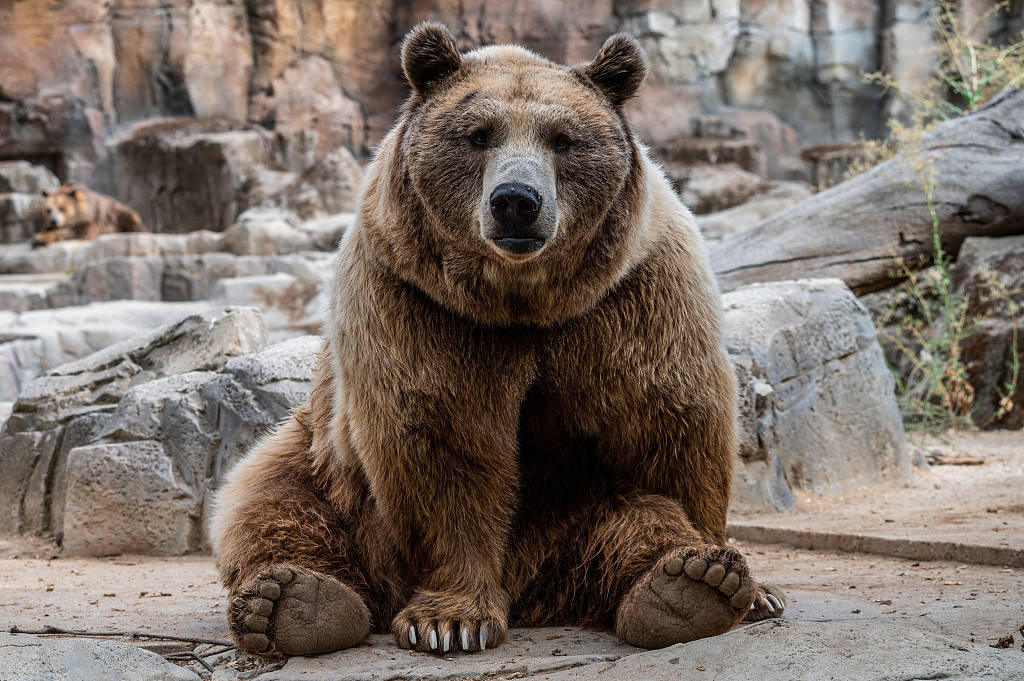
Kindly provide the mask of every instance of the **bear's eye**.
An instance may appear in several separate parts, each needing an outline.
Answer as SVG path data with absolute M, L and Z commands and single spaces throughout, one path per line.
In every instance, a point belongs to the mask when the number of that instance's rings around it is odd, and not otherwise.
M 483 129 L 479 129 L 472 132 L 469 138 L 472 145 L 480 149 L 486 149 L 490 147 L 490 136 L 487 130 Z
M 553 140 L 551 144 L 553 150 L 561 152 L 569 149 L 572 143 L 569 137 L 564 134 L 558 134 Z

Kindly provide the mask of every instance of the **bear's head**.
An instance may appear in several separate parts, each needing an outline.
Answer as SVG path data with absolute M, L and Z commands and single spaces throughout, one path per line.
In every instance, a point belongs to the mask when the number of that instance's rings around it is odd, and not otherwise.
M 517 46 L 493 46 L 461 54 L 452 35 L 440 24 L 426 23 L 413 28 L 402 45 L 402 66 L 413 91 L 398 124 L 382 145 L 363 198 L 377 217 L 388 211 L 388 234 L 377 241 L 409 277 L 445 305 L 489 321 L 549 322 L 565 316 L 605 283 L 627 258 L 631 226 L 641 203 L 643 177 L 641 157 L 621 107 L 637 90 L 646 75 L 646 57 L 634 39 L 622 34 L 609 37 L 592 62 L 573 66 L 559 65 Z
M 87 212 L 89 198 L 86 190 L 76 184 L 66 184 L 51 193 L 43 191 L 45 202 L 45 229 L 55 229 L 72 226 L 84 220 Z

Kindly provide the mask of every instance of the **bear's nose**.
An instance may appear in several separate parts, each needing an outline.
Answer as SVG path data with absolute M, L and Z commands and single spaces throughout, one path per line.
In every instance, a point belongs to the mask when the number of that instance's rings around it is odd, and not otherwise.
M 540 212 L 542 201 L 541 196 L 530 186 L 520 183 L 502 183 L 495 188 L 490 197 L 490 212 L 499 225 L 507 232 L 507 236 L 522 236 L 522 230 L 536 222 Z

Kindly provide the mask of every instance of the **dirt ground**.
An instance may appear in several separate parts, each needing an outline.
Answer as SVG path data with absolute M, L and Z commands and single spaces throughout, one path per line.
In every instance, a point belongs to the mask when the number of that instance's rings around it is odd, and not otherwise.
M 964 641 L 996 639 L 1024 624 L 1024 570 L 994 566 L 906 560 L 854 554 L 817 552 L 783 547 L 740 543 L 755 573 L 763 580 L 783 586 L 790 597 L 788 616 L 806 620 L 869 617 L 887 614 L 897 618 L 919 618 L 915 626 L 933 629 Z M 126 556 L 102 559 L 57 559 L 18 557 L 0 558 L 0 620 L 5 630 L 14 625 L 27 630 L 49 626 L 106 631 L 145 631 L 217 639 L 228 639 L 223 613 L 226 595 L 218 583 L 212 557 L 155 558 Z
M 912 628 L 932 631 L 964 643 L 991 644 L 1013 632 L 1020 648 L 1018 628 L 1024 625 L 1024 567 L 811 550 L 733 540 L 748 558 L 758 579 L 783 586 L 790 597 L 786 617 L 809 622 L 892 619 Z M 162 558 L 133 556 L 93 559 L 59 557 L 52 544 L 38 539 L 0 540 L 0 627 L 38 630 L 46 626 L 97 631 L 139 631 L 224 640 L 229 638 L 224 619 L 225 593 L 218 583 L 214 561 L 209 555 Z M 982 544 L 1024 546 L 1020 539 L 1024 523 L 1024 436 L 1018 433 L 960 435 L 954 441 L 921 443 L 928 455 L 971 456 L 985 460 L 980 466 L 944 465 L 917 471 L 909 484 L 864 490 L 839 497 L 808 498 L 800 513 L 758 517 L 758 522 L 822 528 L 832 533 L 905 532 L 916 523 L 921 535 L 940 539 L 949 536 Z M 161 652 L 175 649 L 174 643 L 150 647 Z M 374 645 L 389 646 L 383 638 Z

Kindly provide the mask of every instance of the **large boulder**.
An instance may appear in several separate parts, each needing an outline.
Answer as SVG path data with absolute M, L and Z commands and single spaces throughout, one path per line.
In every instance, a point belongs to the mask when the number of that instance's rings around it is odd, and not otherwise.
M 703 165 L 690 168 L 681 182 L 680 195 L 685 205 L 695 214 L 704 214 L 724 210 L 742 204 L 756 195 L 766 192 L 770 187 L 770 183 L 761 176 L 731 163 L 726 163 L 719 165 Z
M 211 495 L 228 469 L 262 436 L 308 397 L 313 369 L 323 341 L 317 336 L 301 336 L 258 350 L 265 337 L 260 314 L 248 308 L 226 308 L 184 321 L 44 376 L 27 388 L 0 438 L 0 464 L 7 474 L 4 492 L 17 502 L 3 530 L 63 533 L 64 550 L 71 555 L 108 555 L 128 552 L 167 556 L 209 549 L 205 529 L 209 519 Z
M 65 552 L 74 555 L 107 555 L 127 552 L 166 556 L 209 549 L 206 537 L 212 493 L 224 475 L 254 443 L 308 397 L 311 377 L 322 339 L 304 335 L 227 362 L 220 371 L 196 371 L 154 379 L 127 390 L 112 412 L 89 424 L 89 428 L 76 431 L 66 460 L 62 530 Z
M 735 507 L 743 511 L 794 507 L 798 489 L 818 494 L 833 494 L 910 475 L 910 462 L 900 414 L 894 395 L 894 381 L 887 368 L 869 314 L 843 282 L 829 279 L 781 282 L 740 288 L 723 296 L 725 345 L 738 375 L 740 390 L 740 459 L 734 486 Z
M 260 349 L 267 340 L 260 313 L 248 308 L 226 308 L 197 313 L 107 347 L 82 359 L 58 366 L 24 386 L 0 435 L 0 498 L 10 500 L 0 515 L 0 532 L 60 531 L 63 518 L 69 453 L 75 447 L 99 443 L 104 432 L 112 437 L 108 442 L 128 441 L 104 428 L 119 402 L 132 387 L 163 377 L 194 372 L 212 372 L 222 369 L 229 359 Z M 117 323 L 119 313 L 111 308 L 106 315 L 107 324 Z
M 245 210 L 282 191 L 316 161 L 315 135 L 299 132 L 286 134 L 255 127 L 241 129 L 220 120 L 179 119 L 140 125 L 109 141 L 117 198 L 136 209 L 150 231 L 180 233 L 203 229 L 223 232 Z

